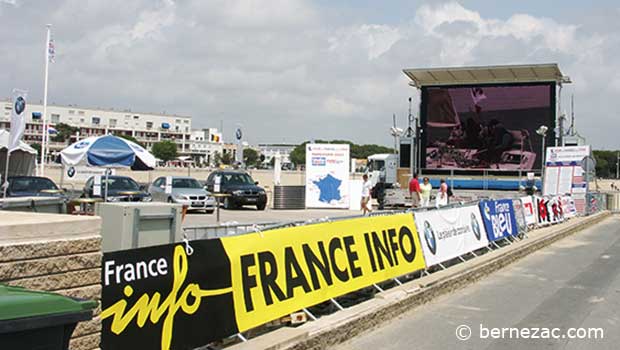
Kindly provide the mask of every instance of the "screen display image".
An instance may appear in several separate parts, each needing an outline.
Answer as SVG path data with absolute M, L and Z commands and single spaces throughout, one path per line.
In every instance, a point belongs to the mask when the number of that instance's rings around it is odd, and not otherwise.
M 422 126 L 425 135 L 422 147 L 425 155 L 425 169 L 487 169 L 512 171 L 540 169 L 542 157 L 541 153 L 542 139 L 534 130 L 545 124 L 549 129 L 546 142 L 549 146 L 553 139 L 553 130 L 555 126 L 555 88 L 553 84 L 531 84 L 527 85 L 509 85 L 453 87 L 424 87 L 422 91 Z

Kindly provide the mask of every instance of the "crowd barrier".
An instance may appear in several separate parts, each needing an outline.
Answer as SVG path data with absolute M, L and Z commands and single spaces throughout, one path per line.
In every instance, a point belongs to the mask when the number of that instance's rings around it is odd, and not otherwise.
M 181 243 L 104 253 L 102 269 L 102 349 L 133 348 L 191 349 L 234 335 L 244 339 L 241 333 L 299 311 L 307 312 L 310 318 L 315 318 L 308 308 L 324 302 L 332 302 L 341 309 L 335 298 L 369 287 L 381 288 L 377 285 L 389 279 L 400 285 L 399 277 L 442 269 L 453 262 L 476 256 L 523 238 L 529 228 L 558 223 L 575 214 L 570 198 L 528 196 L 515 199 L 491 199 L 437 209 L 383 213 L 371 216 L 341 219 L 304 225 L 297 223 L 267 230 L 211 239 L 187 240 Z

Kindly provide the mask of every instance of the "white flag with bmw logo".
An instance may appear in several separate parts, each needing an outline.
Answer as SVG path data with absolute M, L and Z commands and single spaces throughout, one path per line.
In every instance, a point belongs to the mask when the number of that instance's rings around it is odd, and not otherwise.
M 10 132 L 8 147 L 8 153 L 18 148 L 25 129 L 26 119 L 25 121 L 26 109 L 26 100 L 27 92 L 22 90 L 14 89 L 13 92 L 13 105 L 11 117 Z

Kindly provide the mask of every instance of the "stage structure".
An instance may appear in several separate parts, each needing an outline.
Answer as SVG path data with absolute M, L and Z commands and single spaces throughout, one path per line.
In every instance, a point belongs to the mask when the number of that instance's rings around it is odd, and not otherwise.
M 562 74 L 557 64 L 521 65 L 408 69 L 402 70 L 411 80 L 410 85 L 418 89 L 420 93 L 420 106 L 418 128 L 414 145 L 415 160 L 404 165 L 402 156 L 400 167 L 414 166 L 415 171 L 433 172 L 454 171 L 473 174 L 484 171 L 496 173 L 539 172 L 543 166 L 543 148 L 562 144 L 563 118 L 560 114 L 562 85 L 572 81 Z M 535 133 L 542 124 L 555 133 L 555 137 L 551 136 L 544 139 Z M 400 146 L 406 148 L 405 153 L 409 154 L 409 144 Z

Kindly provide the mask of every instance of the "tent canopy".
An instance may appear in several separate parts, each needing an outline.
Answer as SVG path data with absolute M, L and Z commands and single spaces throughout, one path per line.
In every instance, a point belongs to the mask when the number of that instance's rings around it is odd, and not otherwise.
M 9 163 L 9 167 L 8 176 L 28 176 L 35 175 L 37 151 L 21 140 L 19 147 L 11 152 Z M 9 132 L 5 130 L 0 130 L 0 177 L 4 176 L 6 169 L 7 146 L 9 142 Z

